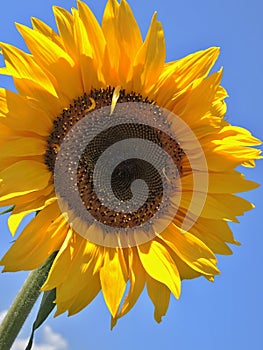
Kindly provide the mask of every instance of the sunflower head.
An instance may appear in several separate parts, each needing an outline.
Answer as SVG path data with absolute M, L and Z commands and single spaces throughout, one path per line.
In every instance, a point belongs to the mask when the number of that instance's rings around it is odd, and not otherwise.
M 37 268 L 53 253 L 57 254 L 42 290 L 56 289 L 57 315 L 66 311 L 71 315 L 86 307 L 101 290 L 112 317 L 112 325 L 133 307 L 145 286 L 155 308 L 154 317 L 158 323 L 167 310 L 171 293 L 179 299 L 182 279 L 190 279 L 202 276 L 212 281 L 219 272 L 215 254 L 232 254 L 228 244 L 237 244 L 228 225 L 254 206 L 236 193 L 253 189 L 258 186 L 234 169 L 238 166 L 254 167 L 254 160 L 260 158 L 260 151 L 252 147 L 261 143 L 245 129 L 230 125 L 225 119 L 227 93 L 221 85 L 222 70 L 209 74 L 219 54 L 219 49 L 214 47 L 194 53 L 171 62 L 165 62 L 165 44 L 162 26 L 154 13 L 146 38 L 142 38 L 138 25 L 126 1 L 108 0 L 101 25 L 84 2 L 78 0 L 78 7 L 70 13 L 59 7 L 54 7 L 57 32 L 36 18 L 32 18 L 32 29 L 22 25 L 16 25 L 31 53 L 26 53 L 9 44 L 1 43 L 5 65 L 0 72 L 13 77 L 17 92 L 0 89 L 0 206 L 14 206 L 8 220 L 10 231 L 14 235 L 24 216 L 37 212 L 2 259 L 5 271 L 31 270 Z M 130 290 L 124 296 L 128 281 Z

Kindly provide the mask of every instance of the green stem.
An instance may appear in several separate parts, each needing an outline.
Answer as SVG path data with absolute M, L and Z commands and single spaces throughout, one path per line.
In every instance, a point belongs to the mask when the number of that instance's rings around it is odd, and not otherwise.
M 0 350 L 9 350 L 15 340 L 25 321 L 31 310 L 38 298 L 40 294 L 40 288 L 44 283 L 47 277 L 52 264 L 55 257 L 57 253 L 53 253 L 39 268 L 31 272 L 10 308 L 3 321 L 0 327 Z

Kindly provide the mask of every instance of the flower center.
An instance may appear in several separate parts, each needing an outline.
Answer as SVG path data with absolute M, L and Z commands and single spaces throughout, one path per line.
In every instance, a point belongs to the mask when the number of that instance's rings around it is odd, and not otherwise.
M 103 107 L 111 105 L 114 88 L 109 87 L 105 89 L 92 89 L 89 95 L 85 93 L 81 96 L 74 100 L 73 104 L 68 107 L 70 108 L 65 108 L 61 114 L 54 120 L 53 125 L 53 129 L 47 140 L 47 150 L 45 156 L 45 162 L 51 172 L 54 172 L 54 168 L 57 154 L 60 148 L 60 146 L 68 132 L 72 129 L 73 126 L 86 116 L 88 112 L 95 109 L 99 109 Z M 129 102 L 138 102 L 151 103 L 147 98 L 143 99 L 141 95 L 133 92 L 126 94 L 125 90 L 121 90 L 119 96 L 118 103 Z
M 181 159 L 184 153 L 177 142 L 163 129 L 163 125 L 169 128 L 169 123 L 162 114 L 161 109 L 150 101 L 135 93 L 126 93 L 125 90 L 120 90 L 117 105 L 122 104 L 130 109 L 130 103 L 136 103 L 150 107 L 140 109 L 140 115 L 136 122 L 126 119 L 122 115 L 114 114 L 108 118 L 120 118 L 119 122 L 104 128 L 87 142 L 78 159 L 76 170 L 76 182 L 78 193 L 85 208 L 96 221 L 113 228 L 134 228 L 142 225 L 149 221 L 159 211 L 163 198 L 164 193 L 162 176 L 169 172 L 169 168 L 162 156 L 157 153 L 155 148 L 149 149 L 142 160 L 139 153 L 137 157 L 132 156 L 127 159 L 120 158 L 112 170 L 109 182 L 103 180 L 105 175 L 105 167 L 107 172 L 107 161 L 98 172 L 97 165 L 103 154 L 117 143 L 124 149 L 128 145 L 120 142 L 128 141 L 129 147 L 136 147 L 136 143 L 131 143 L 135 140 L 141 140 L 160 148 L 171 158 L 178 171 L 177 175 L 182 172 Z M 47 140 L 47 150 L 45 156 L 45 162 L 51 172 L 54 173 L 56 160 L 61 146 L 67 135 L 77 123 L 86 117 L 91 131 L 98 123 L 107 123 L 107 119 L 102 115 L 98 118 L 98 114 L 106 106 L 111 106 L 114 92 L 113 88 L 103 89 L 93 89 L 89 94 L 85 94 L 74 101 L 73 105 L 63 111 L 59 117 L 54 121 L 53 129 Z M 72 179 L 75 179 L 70 162 L 61 163 L 64 173 L 72 173 Z M 110 163 L 114 163 L 114 149 L 106 157 Z M 136 198 L 138 206 L 129 204 L 133 197 Z M 155 120 L 154 126 L 146 123 L 149 118 Z M 70 210 L 76 210 L 69 200 L 67 204 Z M 115 206 L 109 205 L 109 199 L 114 197 Z M 147 196 L 145 197 L 144 188 L 141 182 L 147 185 Z M 134 183 L 139 184 L 134 194 L 133 187 Z M 122 203 L 127 203 L 126 210 L 122 209 Z M 75 138 L 74 143 L 80 143 L 80 138 Z M 97 190 L 96 179 L 99 184 L 99 196 Z M 156 158 L 152 165 L 152 155 Z M 70 160 L 70 154 L 65 156 Z M 71 153 L 70 149 L 65 153 Z M 154 164 L 158 164 L 158 170 Z M 80 215 L 75 211 L 76 216 Z

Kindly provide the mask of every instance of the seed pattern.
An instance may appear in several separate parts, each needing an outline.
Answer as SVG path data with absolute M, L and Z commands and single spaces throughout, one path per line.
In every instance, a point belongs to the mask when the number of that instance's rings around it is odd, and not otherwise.
M 177 142 L 170 136 L 160 129 L 145 124 L 133 123 L 124 123 L 109 128 L 95 137 L 86 147 L 82 155 L 78 165 L 77 176 L 77 183 L 79 194 L 83 204 L 94 218 L 105 225 L 118 228 L 133 228 L 141 225 L 148 221 L 158 212 L 163 196 L 163 186 L 161 177 L 157 170 L 151 165 L 151 159 L 149 162 L 139 159 L 129 159 L 119 164 L 113 172 L 111 184 L 113 193 L 121 201 L 127 201 L 132 198 L 131 186 L 132 182 L 137 179 L 142 179 L 147 183 L 149 190 L 148 198 L 141 207 L 136 210 L 124 212 L 113 210 L 104 205 L 103 198 L 98 198 L 94 188 L 93 180 L 94 168 L 99 157 L 109 146 L 121 140 L 125 140 L 131 138 L 138 138 L 147 140 L 153 142 L 166 151 L 176 165 L 179 174 L 183 173 L 181 162 L 184 153 Z M 74 101 L 74 103 L 64 110 L 61 114 L 54 122 L 52 131 L 47 141 L 47 150 L 45 156 L 45 162 L 51 172 L 54 172 L 55 163 L 57 154 L 64 139 L 67 134 L 75 124 L 87 115 L 90 111 L 111 105 L 114 89 L 109 87 L 106 89 L 92 90 L 90 94 L 85 94 Z M 127 93 L 122 89 L 119 96 L 118 103 L 129 102 L 139 102 L 152 104 L 152 102 L 135 93 Z M 158 106 L 153 105 L 152 113 L 154 118 L 162 118 L 161 112 Z M 109 196 L 106 189 L 103 197 Z

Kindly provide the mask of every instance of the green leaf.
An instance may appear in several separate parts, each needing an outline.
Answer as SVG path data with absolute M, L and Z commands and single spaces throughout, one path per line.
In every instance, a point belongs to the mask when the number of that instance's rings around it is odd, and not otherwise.
M 6 214 L 7 213 L 12 212 L 15 207 L 15 205 L 12 206 L 1 212 L 0 211 L 0 215 Z
M 44 292 L 44 293 L 40 306 L 36 319 L 34 322 L 32 329 L 31 335 L 27 346 L 25 350 L 29 350 L 32 348 L 34 335 L 36 329 L 40 327 L 45 320 L 46 320 L 48 316 L 52 311 L 55 306 L 56 291 L 54 288 L 53 290 Z

